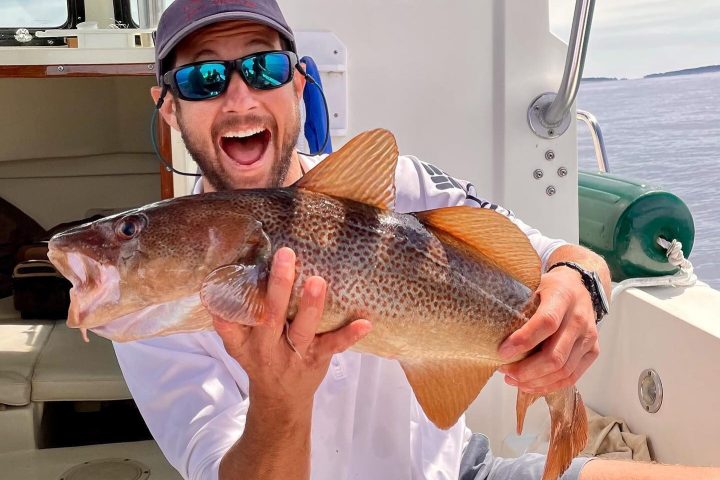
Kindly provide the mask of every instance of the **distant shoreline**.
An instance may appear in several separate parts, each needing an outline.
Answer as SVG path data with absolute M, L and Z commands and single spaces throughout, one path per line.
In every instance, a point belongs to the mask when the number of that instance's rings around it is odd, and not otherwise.
M 699 74 L 705 73 L 720 72 L 720 65 L 712 65 L 710 66 L 699 67 L 693 68 L 680 70 L 660 73 L 655 73 L 643 76 L 643 78 L 657 78 L 662 77 L 677 76 Z
M 691 75 L 720 72 L 720 65 L 709 65 L 711 66 L 706 66 L 658 73 L 654 73 L 643 76 L 643 79 Z M 627 78 L 605 77 L 584 77 L 581 82 L 588 82 L 592 83 L 597 82 L 615 81 L 622 80 L 627 80 Z

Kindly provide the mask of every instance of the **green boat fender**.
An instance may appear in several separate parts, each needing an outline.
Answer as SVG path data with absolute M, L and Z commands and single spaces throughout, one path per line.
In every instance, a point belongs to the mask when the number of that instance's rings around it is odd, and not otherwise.
M 610 174 L 579 171 L 579 185 L 580 243 L 604 257 L 609 266 L 613 281 L 618 282 L 628 278 L 672 275 L 679 270 L 668 262 L 665 250 L 656 241 L 661 237 L 669 241 L 676 240 L 681 241 L 684 257 L 688 257 L 692 249 L 695 233 L 693 217 L 686 204 L 677 196 L 658 187 Z

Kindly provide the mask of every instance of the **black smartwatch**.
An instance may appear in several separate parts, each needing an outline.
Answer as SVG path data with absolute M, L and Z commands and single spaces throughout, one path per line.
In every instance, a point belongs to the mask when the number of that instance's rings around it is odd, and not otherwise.
M 556 267 L 565 266 L 575 270 L 580 273 L 584 286 L 589 292 L 596 315 L 596 325 L 609 312 L 609 303 L 605 294 L 601 281 L 597 272 L 586 270 L 578 264 L 571 262 L 558 262 L 547 269 L 547 273 Z

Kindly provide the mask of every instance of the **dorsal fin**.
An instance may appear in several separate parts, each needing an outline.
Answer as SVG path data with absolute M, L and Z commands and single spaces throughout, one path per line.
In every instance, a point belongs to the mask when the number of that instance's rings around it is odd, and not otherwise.
M 398 158 L 398 150 L 394 136 L 387 130 L 377 129 L 359 134 L 336 152 L 330 155 L 300 179 L 294 186 L 315 192 L 352 200 L 385 209 L 392 209 L 395 201 L 395 171 Z
M 448 235 L 468 247 L 473 253 L 480 254 L 484 259 L 534 291 L 539 285 L 541 273 L 541 261 L 526 235 L 507 217 L 493 210 L 467 206 L 457 206 L 415 213 L 416 217 L 442 239 L 443 235 Z

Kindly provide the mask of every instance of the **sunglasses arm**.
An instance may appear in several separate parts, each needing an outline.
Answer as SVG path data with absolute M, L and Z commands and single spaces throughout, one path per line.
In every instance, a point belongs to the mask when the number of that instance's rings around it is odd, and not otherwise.
M 161 92 L 160 96 L 156 105 L 156 109 L 160 111 L 160 109 L 164 103 L 164 100 L 166 95 L 168 91 L 168 85 L 165 83 L 163 83 Z

